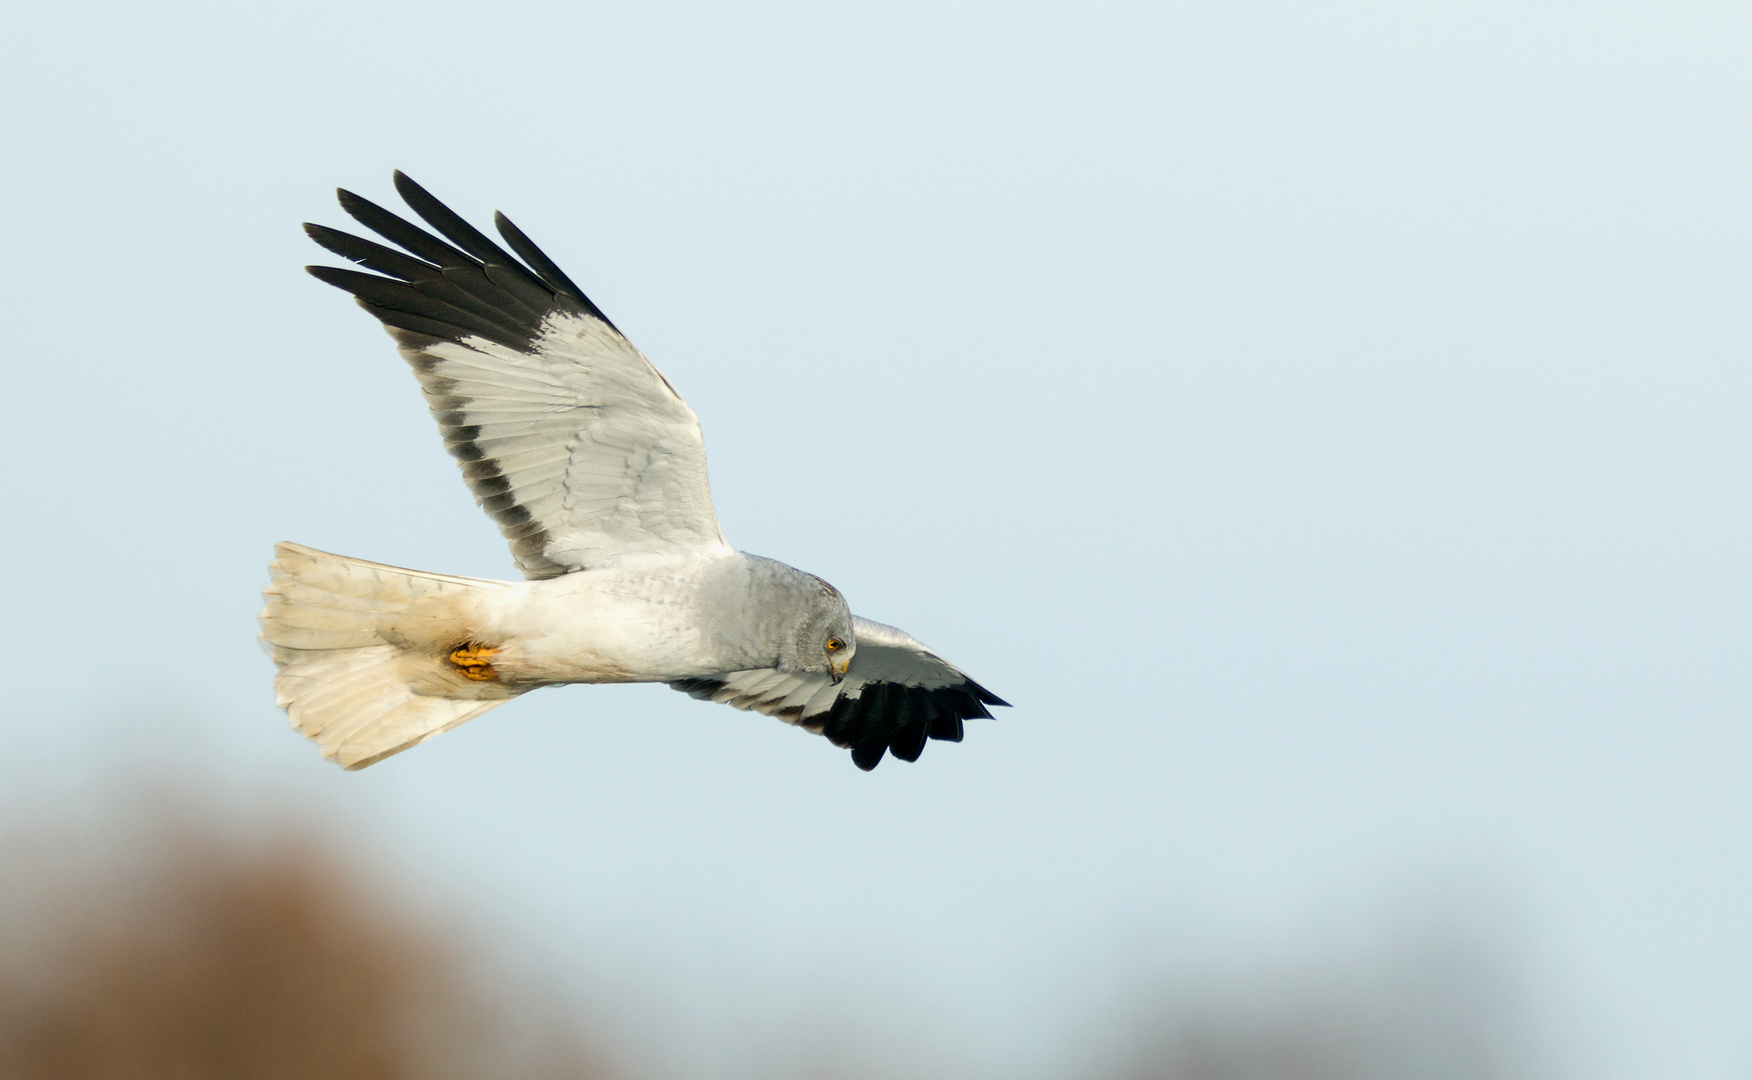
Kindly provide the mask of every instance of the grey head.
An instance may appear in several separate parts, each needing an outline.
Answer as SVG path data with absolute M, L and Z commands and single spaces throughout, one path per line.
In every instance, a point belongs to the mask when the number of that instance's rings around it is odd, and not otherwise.
M 770 559 L 749 556 L 760 606 L 770 612 L 769 639 L 777 645 L 777 670 L 784 672 L 826 672 L 836 684 L 846 675 L 856 648 L 852 617 L 844 597 L 835 587 L 818 577 Z

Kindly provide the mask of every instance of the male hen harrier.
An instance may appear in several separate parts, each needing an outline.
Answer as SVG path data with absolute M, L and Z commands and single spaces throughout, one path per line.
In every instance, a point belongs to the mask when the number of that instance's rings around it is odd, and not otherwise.
M 276 695 L 294 725 L 344 768 L 358 769 L 416 745 L 537 687 L 561 683 L 662 682 L 693 696 L 773 715 L 849 748 L 858 767 L 872 770 L 886 753 L 916 761 L 927 738 L 960 741 L 965 719 L 991 717 L 985 706 L 1007 704 L 899 629 L 854 616 L 838 590 L 813 574 L 729 547 L 713 512 L 699 421 L 674 388 L 567 276 L 503 215 L 494 216 L 498 231 L 521 262 L 398 171 L 394 186 L 439 237 L 343 189 L 339 202 L 352 217 L 404 251 L 313 224 L 304 228 L 318 245 L 375 273 L 317 266 L 309 273 L 348 292 L 383 324 L 418 377 L 443 437 L 481 507 L 498 523 L 527 582 L 511 583 L 405 570 L 282 543 L 273 562 L 260 638 L 277 665 Z

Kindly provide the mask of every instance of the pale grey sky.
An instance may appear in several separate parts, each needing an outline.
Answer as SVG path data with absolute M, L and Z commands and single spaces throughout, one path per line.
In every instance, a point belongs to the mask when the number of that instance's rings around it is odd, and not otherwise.
M 540 955 L 726 1040 L 807 1027 L 842 1001 L 882 1001 L 887 1022 L 998 1074 L 1043 1060 L 1144 968 L 1260 965 L 1431 907 L 1502 928 L 1559 1070 L 1592 1077 L 1752 1077 L 1752 731 L 1748 682 L 1752 328 L 1752 7 L 1648 1 L 1613 4 L 884 5 L 866 8 L 562 4 L 20 5 L 0 15 L 7 394 L 12 452 L 1 541 L 15 678 L 1 715 L 0 810 L 15 824 L 74 811 L 83 792 L 137 759 L 200 784 L 291 799 Z M 494 527 L 471 506 L 406 370 L 372 320 L 298 268 L 321 257 L 298 222 L 342 223 L 335 185 L 387 202 L 399 166 L 475 223 L 507 211 L 669 375 L 703 419 L 719 514 L 732 544 L 822 573 L 865 615 L 905 626 L 1015 705 L 996 721 L 866 777 L 819 739 L 650 686 L 538 693 L 379 768 L 344 776 L 285 728 L 252 634 L 271 543 L 283 538 L 382 562 L 491 577 L 514 573 Z

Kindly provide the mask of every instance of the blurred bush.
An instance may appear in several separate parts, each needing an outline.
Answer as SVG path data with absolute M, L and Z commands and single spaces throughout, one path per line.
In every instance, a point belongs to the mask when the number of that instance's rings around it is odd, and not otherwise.
M 595 1042 L 584 1012 L 555 995 L 522 991 L 455 947 L 457 938 L 397 900 L 399 893 L 307 834 L 216 827 L 219 816 L 158 808 L 103 826 L 84 840 L 35 836 L 0 850 L 0 1080 L 462 1080 L 599 1080 L 628 1075 L 629 1046 Z M 1489 937 L 1441 931 L 1388 944 L 1339 949 L 1325 963 L 1236 979 L 1233 969 L 1127 997 L 1131 1011 L 1058 1073 L 1079 1080 L 1525 1080 L 1525 1014 Z M 967 1071 L 877 1053 L 857 1052 L 855 1031 L 818 1043 L 820 1060 L 760 1072 L 841 1079 L 872 1075 L 966 1077 Z M 721 1063 L 724 1076 L 753 1075 L 733 1061 Z
M 1237 979 L 1235 972 L 1221 972 L 1162 991 L 1122 1043 L 1129 1053 L 1113 1072 L 1117 1080 L 1527 1080 L 1533 1074 L 1534 1040 L 1527 1009 L 1500 940 L 1466 919 L 1424 922 L 1411 932 L 1352 943 L 1351 949 L 1293 969 L 1280 968 Z
M 15 844 L 6 853 L 5 934 L 0 943 L 0 1076 L 12 1080 L 420 1080 L 456 1077 L 603 1078 L 611 1073 L 557 1014 L 546 1019 L 522 1001 L 513 1006 L 475 990 L 473 974 L 434 929 L 391 909 L 386 891 L 368 889 L 363 875 L 306 837 L 229 837 L 183 814 L 122 846 Z

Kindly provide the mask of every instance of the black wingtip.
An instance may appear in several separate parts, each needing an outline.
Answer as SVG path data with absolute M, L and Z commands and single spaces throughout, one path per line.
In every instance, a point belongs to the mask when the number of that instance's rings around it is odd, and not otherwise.
M 394 186 L 401 197 L 426 223 L 462 250 L 483 264 L 493 264 L 516 271 L 522 270 L 512 256 L 400 170 L 394 172 Z
M 852 749 L 851 756 L 854 763 L 859 769 L 868 772 L 876 768 L 889 748 L 884 742 L 875 744 L 860 744 Z
M 375 206 L 369 201 L 345 188 L 337 187 L 336 192 L 337 201 L 345 211 L 354 217 L 354 208 L 362 205 L 367 206 Z
M 898 759 L 909 762 L 916 762 L 921 755 L 926 744 L 928 727 L 925 722 L 916 722 L 901 728 L 893 737 L 889 745 L 890 752 Z
M 407 204 L 423 217 L 422 207 L 426 205 L 443 206 L 433 195 L 404 172 L 396 168 L 392 174 L 392 184 L 396 191 Z M 428 222 L 435 227 L 439 227 L 436 222 Z
M 307 265 L 303 268 L 308 274 L 329 285 L 351 292 L 347 285 L 338 280 L 335 275 L 337 268 L 320 265 Z
M 964 739 L 964 726 L 963 717 L 957 712 L 946 712 L 934 719 L 929 728 L 929 737 L 935 740 L 959 743 Z
M 494 226 L 511 249 L 545 283 L 557 293 L 566 294 L 581 302 L 589 313 L 605 322 L 609 322 L 575 283 L 501 211 L 494 211 Z
M 361 261 L 356 254 L 358 247 L 369 243 L 351 235 L 332 228 L 308 222 L 304 222 L 302 228 L 308 238 L 326 250 L 355 262 Z
M 970 685 L 978 700 L 987 705 L 1002 707 L 1012 707 L 1009 703 L 978 684 L 974 683 Z

